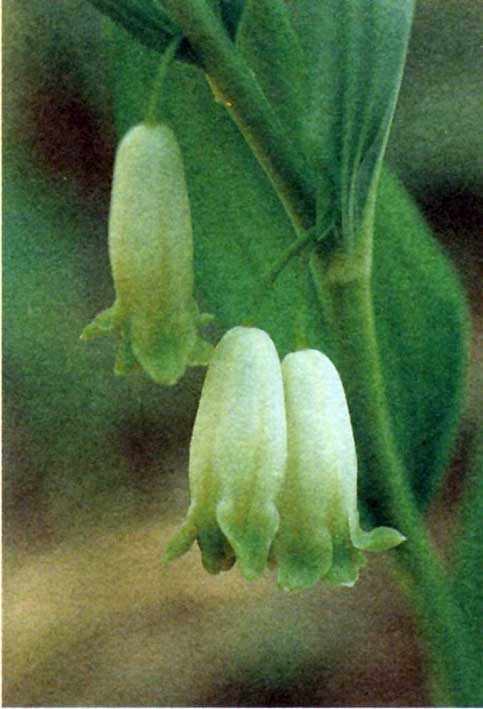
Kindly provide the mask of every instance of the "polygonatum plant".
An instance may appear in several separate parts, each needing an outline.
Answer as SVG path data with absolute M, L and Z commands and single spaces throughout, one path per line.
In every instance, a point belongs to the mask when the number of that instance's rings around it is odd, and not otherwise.
M 477 702 L 478 654 L 447 569 L 432 547 L 423 515 L 449 460 L 461 410 L 467 351 L 467 309 L 458 280 L 406 191 L 385 162 L 385 151 L 406 57 L 414 7 L 413 0 L 91 0 L 113 22 L 109 29 L 114 114 L 120 138 L 143 120 L 157 66 L 170 47 L 172 59 L 162 85 L 156 119 L 172 128 L 183 155 L 194 235 L 192 282 L 203 304 L 214 315 L 219 334 L 231 330 L 219 344 L 208 372 L 192 443 L 192 504 L 185 525 L 168 550 L 168 558 L 184 552 L 198 537 L 205 565 L 215 571 L 238 559 L 245 577 L 257 576 L 267 560 L 278 562 L 282 587 L 310 586 L 307 577 L 298 580 L 294 565 L 300 551 L 307 552 L 312 580 L 334 572 L 334 581 L 352 582 L 357 574 L 361 549 L 392 547 L 402 533 L 407 539 L 391 553 L 402 573 L 423 634 L 436 704 L 468 706 Z M 328 401 L 312 371 L 329 367 L 321 352 L 328 354 L 344 384 L 358 458 L 360 518 L 394 531 L 360 532 L 354 481 L 342 484 L 335 461 L 330 485 L 318 474 L 326 430 L 335 448 L 348 417 L 339 395 L 339 424 L 324 414 Z M 189 313 L 189 337 L 179 330 L 183 362 L 191 363 L 197 316 L 188 287 L 184 298 L 170 300 L 173 312 Z M 150 350 L 160 363 L 170 350 L 159 326 L 163 307 L 159 299 L 146 319 Z M 269 443 L 275 446 L 284 420 L 288 430 L 287 463 L 280 445 L 267 479 L 267 508 L 257 517 Z M 203 440 L 216 389 L 227 416 L 214 424 L 218 440 Z M 247 457 L 220 467 L 231 435 Z M 239 326 L 248 326 L 259 345 L 239 354 Z M 255 390 L 244 385 L 241 405 L 236 382 L 251 374 Z M 270 415 L 262 402 L 270 389 L 278 392 Z M 166 376 L 153 377 L 164 384 L 176 381 L 186 365 Z M 333 461 L 355 456 L 347 440 Z M 274 376 L 275 349 L 284 360 L 281 375 Z M 135 355 L 147 372 L 154 370 L 141 353 Z M 285 419 L 280 412 L 281 380 L 284 384 Z M 240 420 L 253 435 L 247 437 L 233 422 Z M 245 463 L 253 478 L 251 487 L 242 475 Z M 318 491 L 313 499 L 297 492 L 305 488 Z M 169 261 L 158 260 L 158 274 Z

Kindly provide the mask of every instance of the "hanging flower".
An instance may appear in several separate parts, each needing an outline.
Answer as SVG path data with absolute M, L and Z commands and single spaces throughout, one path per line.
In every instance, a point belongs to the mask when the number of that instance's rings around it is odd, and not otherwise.
M 165 559 L 169 561 L 184 554 L 197 538 L 205 568 L 213 574 L 231 567 L 237 559 L 242 575 L 249 580 L 262 574 L 279 525 L 279 515 L 276 504 L 286 464 L 286 426 L 283 389 L 279 358 L 270 337 L 263 331 L 252 328 L 237 327 L 226 333 L 217 347 L 206 376 L 192 437 L 190 452 L 190 477 L 191 505 L 185 522 L 169 545 Z
M 181 155 L 174 133 L 167 126 L 140 124 L 131 129 L 122 140 L 117 152 L 114 169 L 109 226 L 109 252 L 116 294 L 115 304 L 99 315 L 84 331 L 81 338 L 88 339 L 117 330 L 121 336 L 121 344 L 115 367 L 116 374 L 142 368 L 159 384 L 174 384 L 184 373 L 187 366 L 207 363 L 212 347 L 198 336 L 198 328 L 208 317 L 200 315 L 193 294 L 193 254 L 190 210 Z
M 280 526 L 271 551 L 271 557 L 278 567 L 278 582 L 284 589 L 293 590 L 310 587 L 319 580 L 338 585 L 353 586 L 357 579 L 360 569 L 365 562 L 363 551 L 383 551 L 404 542 L 404 537 L 394 529 L 381 527 L 365 533 L 360 527 L 357 505 L 357 459 L 349 412 L 342 383 L 335 367 L 327 357 L 315 350 L 306 350 L 286 355 L 282 365 L 287 421 L 288 453 L 286 476 L 277 504 L 280 517 Z

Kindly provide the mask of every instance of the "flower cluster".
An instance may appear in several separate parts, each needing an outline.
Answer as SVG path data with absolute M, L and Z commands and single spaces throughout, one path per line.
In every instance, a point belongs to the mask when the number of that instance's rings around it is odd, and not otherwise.
M 314 349 L 288 354 L 281 365 L 274 345 L 266 332 L 253 328 L 237 327 L 228 332 L 219 343 L 208 370 L 195 423 L 190 450 L 190 473 L 191 503 L 185 522 L 168 546 L 165 561 L 171 561 L 188 551 L 194 541 L 198 541 L 204 567 L 212 574 L 230 568 L 237 560 L 244 578 L 253 579 L 260 575 L 268 562 L 278 566 L 278 583 L 286 590 L 306 589 L 321 580 L 338 585 L 353 586 L 365 561 L 363 551 L 383 551 L 401 543 L 405 538 L 393 528 L 381 527 L 365 533 L 360 527 L 357 505 L 357 463 L 354 439 L 344 390 L 337 370 L 328 358 Z

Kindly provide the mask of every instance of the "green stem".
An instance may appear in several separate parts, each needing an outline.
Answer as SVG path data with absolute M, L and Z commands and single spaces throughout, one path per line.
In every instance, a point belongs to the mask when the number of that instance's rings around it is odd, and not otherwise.
M 262 284 L 264 289 L 268 289 L 273 285 L 280 274 L 290 261 L 297 256 L 310 244 L 315 245 L 316 241 L 321 242 L 333 228 L 332 222 L 327 229 L 321 234 L 317 234 L 316 229 L 310 229 L 303 233 L 299 234 L 298 238 L 290 244 L 263 279 Z
M 274 186 L 292 222 L 298 231 L 304 231 L 312 226 L 315 220 L 315 199 L 311 171 L 303 154 L 291 141 L 259 86 L 253 74 L 206 0 L 163 0 L 163 5 L 172 19 L 181 29 L 200 59 L 216 95 L 221 98 L 241 132 Z
M 297 239 L 292 242 L 270 269 L 262 278 L 257 287 L 252 294 L 251 302 L 251 306 L 247 308 L 248 314 L 244 322 L 248 326 L 253 325 L 256 321 L 258 312 L 263 301 L 269 294 L 271 289 L 282 272 L 290 261 L 301 255 L 303 251 L 309 247 L 313 248 L 324 239 L 333 227 L 332 222 L 329 227 L 320 235 L 316 227 L 313 228 L 304 233 L 300 233 Z M 302 336 L 299 336 L 297 340 L 302 341 Z
M 361 463 L 366 473 L 371 490 L 389 521 L 407 537 L 407 541 L 395 550 L 394 555 L 407 581 L 407 589 L 416 611 L 427 647 L 437 690 L 437 706 L 470 706 L 475 700 L 475 683 L 479 673 L 465 653 L 469 641 L 461 611 L 452 595 L 444 567 L 431 544 L 424 522 L 416 506 L 394 438 L 379 359 L 370 284 L 367 274 L 349 280 L 328 280 L 319 262 L 314 263 L 314 275 L 317 285 L 325 292 L 324 305 L 329 305 L 330 324 L 336 338 L 338 355 L 337 364 L 346 388 Z
M 158 122 L 158 105 L 163 86 L 168 69 L 176 54 L 181 40 L 181 34 L 172 40 L 168 45 L 162 56 L 150 96 L 144 120 L 147 125 L 156 125 Z

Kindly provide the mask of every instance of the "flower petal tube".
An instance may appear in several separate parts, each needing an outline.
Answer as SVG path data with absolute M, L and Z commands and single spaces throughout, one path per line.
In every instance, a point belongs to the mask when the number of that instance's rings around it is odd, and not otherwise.
M 306 350 L 286 355 L 282 365 L 287 421 L 288 453 L 287 468 L 283 486 L 277 504 L 280 515 L 280 525 L 270 556 L 278 564 L 278 582 L 285 590 L 296 590 L 310 587 L 320 579 L 338 585 L 353 586 L 366 559 L 361 551 L 383 551 L 401 543 L 405 538 L 394 529 L 381 527 L 366 533 L 360 529 L 357 505 L 357 465 L 355 445 L 345 393 L 337 370 L 328 358 L 316 350 Z
M 120 331 L 122 341 L 114 370 L 120 374 L 141 368 L 159 384 L 174 384 L 183 374 L 188 365 L 207 364 L 212 348 L 198 336 L 198 327 L 206 317 L 200 315 L 193 297 L 193 254 L 190 209 L 181 154 L 174 133 L 165 125 L 139 124 L 128 131 L 121 142 L 116 155 L 112 188 L 109 228 L 109 253 L 116 294 L 115 304 L 99 315 L 83 332 L 82 338 L 87 339 L 116 330 Z
M 242 575 L 247 579 L 257 578 L 264 570 L 270 549 L 279 526 L 279 514 L 276 507 L 286 465 L 286 425 L 283 386 L 279 359 L 274 344 L 265 332 L 254 328 L 236 327 L 225 334 L 216 349 L 207 373 L 193 431 L 190 452 L 190 480 L 191 502 L 186 521 L 170 543 L 165 558 L 168 562 L 188 551 L 194 540 L 198 540 L 205 568 L 213 573 L 230 568 L 237 559 Z

